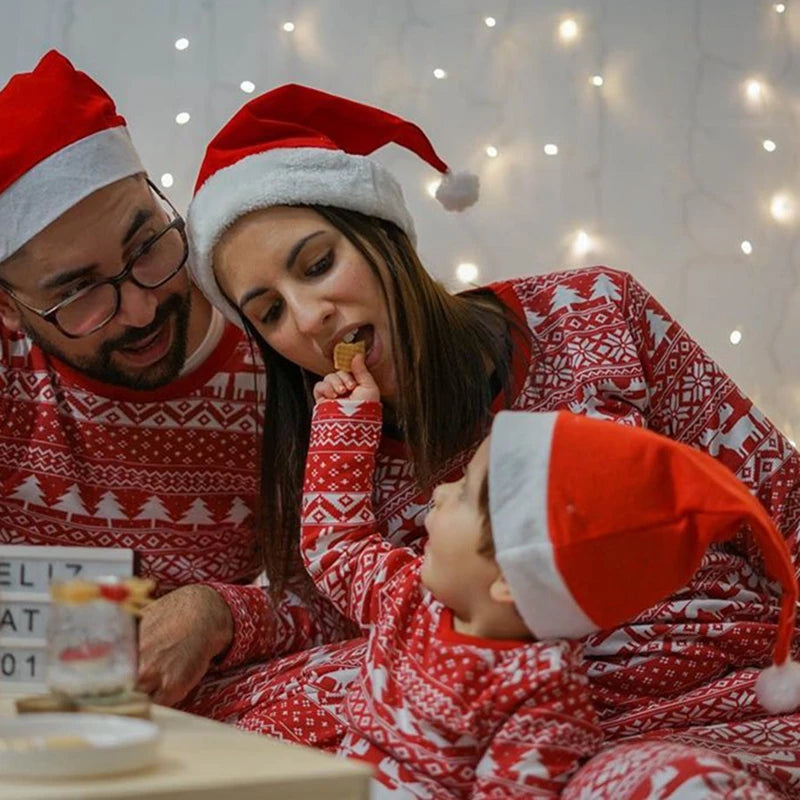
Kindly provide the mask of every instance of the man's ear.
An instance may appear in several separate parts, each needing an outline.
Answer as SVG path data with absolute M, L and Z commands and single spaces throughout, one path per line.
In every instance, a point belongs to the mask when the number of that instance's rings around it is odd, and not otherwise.
M 512 596 L 510 587 L 506 579 L 500 572 L 490 586 L 489 591 L 491 599 L 498 603 L 506 603 L 513 604 L 514 600 Z
M 5 328 L 12 331 L 17 331 L 22 329 L 22 320 L 20 311 L 16 302 L 7 293 L 0 285 L 0 320 Z

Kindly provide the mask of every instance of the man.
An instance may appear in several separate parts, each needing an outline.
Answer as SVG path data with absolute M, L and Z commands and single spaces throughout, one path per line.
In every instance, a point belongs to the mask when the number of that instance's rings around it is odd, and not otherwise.
M 13 76 L 0 95 L 0 543 L 133 548 L 142 574 L 157 579 L 160 597 L 146 609 L 140 628 L 140 686 L 160 703 L 177 703 L 200 681 L 213 661 L 222 669 L 314 643 L 316 626 L 306 609 L 290 596 L 274 606 L 262 589 L 248 584 L 259 573 L 253 508 L 257 492 L 258 398 L 263 392 L 263 370 L 237 328 L 225 322 L 190 282 L 185 266 L 188 254 L 182 218 L 147 178 L 113 101 L 97 84 L 52 50 L 32 72 Z

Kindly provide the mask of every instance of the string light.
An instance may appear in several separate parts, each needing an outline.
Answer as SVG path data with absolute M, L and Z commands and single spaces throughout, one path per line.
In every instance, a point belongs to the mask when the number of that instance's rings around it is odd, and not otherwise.
M 595 75 L 590 78 L 592 84 L 596 87 L 600 87 L 604 84 L 604 80 L 602 76 L 598 74 Z
M 189 40 L 183 37 L 176 40 L 174 44 L 175 48 L 180 51 L 186 50 L 189 46 Z
M 471 262 L 462 262 L 457 267 L 456 274 L 459 281 L 466 284 L 476 282 L 479 273 L 477 265 Z
M 577 23 L 573 18 L 569 18 L 562 21 L 559 26 L 559 36 L 563 42 L 571 42 L 575 40 L 579 33 L 579 28 Z
M 487 16 L 484 20 L 485 25 L 490 28 L 492 28 L 496 26 L 496 21 L 495 17 Z
M 774 5 L 774 9 L 777 13 L 782 14 L 784 13 L 786 9 L 786 5 L 783 3 L 775 3 Z
M 551 143 L 547 143 L 549 144 L 545 144 L 543 149 L 545 154 L 549 156 L 553 156 L 558 154 L 559 150 L 558 145 Z
M 295 25 L 292 21 L 288 21 L 283 24 L 282 29 L 286 32 L 293 32 L 295 29 Z
M 490 158 L 496 158 L 499 154 L 498 150 L 494 145 L 490 145 L 485 148 L 486 155 Z
M 741 342 L 742 338 L 742 332 L 738 329 L 734 329 L 730 334 L 729 339 L 732 345 L 737 345 Z
M 172 187 L 174 183 L 174 179 L 172 173 L 165 173 L 161 175 L 160 180 L 161 184 L 164 188 L 168 188 Z
M 435 68 L 433 72 L 435 78 L 440 80 L 447 77 L 447 73 L 444 69 L 440 68 Z
M 240 89 L 245 93 L 252 93 L 255 89 L 255 84 L 251 81 L 245 80 L 240 83 Z
M 180 125 L 184 125 L 190 121 L 191 117 L 190 113 L 186 112 L 179 112 L 175 118 L 176 123 Z
M 757 80 L 751 79 L 746 82 L 745 89 L 748 99 L 753 103 L 761 102 L 764 92 L 762 84 Z
M 785 192 L 781 192 L 774 195 L 771 200 L 770 205 L 770 213 L 775 220 L 781 222 L 788 222 L 794 217 L 795 211 L 795 204 L 793 198 Z
M 591 237 L 583 230 L 578 230 L 572 243 L 572 251 L 575 256 L 583 256 L 589 253 L 593 245 Z
M 435 198 L 438 189 L 441 182 L 440 180 L 433 180 L 428 182 L 426 186 L 426 190 L 430 197 Z
M 762 143 L 764 150 L 768 152 L 774 152 L 776 149 L 776 144 L 773 140 L 769 139 L 765 139 Z
M 745 255 L 749 255 L 753 253 L 753 248 L 751 242 L 747 240 L 743 240 L 740 246 L 742 251 Z

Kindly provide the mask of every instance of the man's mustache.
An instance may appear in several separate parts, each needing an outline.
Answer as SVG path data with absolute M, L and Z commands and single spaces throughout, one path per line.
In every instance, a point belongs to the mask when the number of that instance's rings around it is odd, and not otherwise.
M 104 343 L 103 349 L 107 354 L 115 350 L 133 347 L 154 334 L 171 316 L 175 315 L 180 311 L 183 301 L 179 295 L 173 295 L 166 300 L 157 310 L 153 321 L 144 328 L 131 328 L 115 339 Z

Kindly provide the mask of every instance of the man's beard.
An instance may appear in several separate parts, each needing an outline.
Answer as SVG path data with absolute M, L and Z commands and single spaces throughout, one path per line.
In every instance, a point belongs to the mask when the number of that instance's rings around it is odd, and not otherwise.
M 153 320 L 146 328 L 130 328 L 118 338 L 101 343 L 96 355 L 76 357 L 67 354 L 50 340 L 24 326 L 25 333 L 47 354 L 54 356 L 74 369 L 92 379 L 111 385 L 138 390 L 152 390 L 170 383 L 178 377 L 185 362 L 187 352 L 187 336 L 191 306 L 191 296 L 188 292 L 185 296 L 171 295 L 157 310 Z M 174 325 L 172 345 L 167 354 L 155 364 L 145 367 L 138 371 L 126 371 L 113 363 L 113 354 L 120 349 L 133 346 L 143 341 L 153 334 L 164 324 L 168 322 L 171 317 Z

